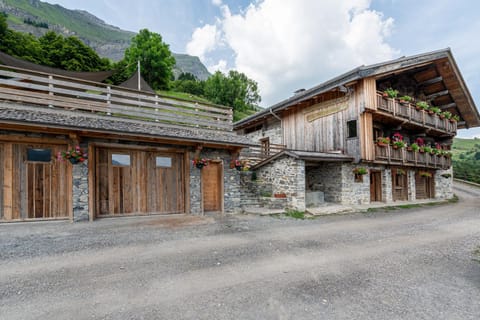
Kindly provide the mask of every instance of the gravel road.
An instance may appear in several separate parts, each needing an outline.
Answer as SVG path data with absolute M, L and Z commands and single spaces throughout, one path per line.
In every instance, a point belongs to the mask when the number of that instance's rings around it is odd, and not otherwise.
M 91 223 L 50 222 L 9 224 L 0 224 L 0 319 L 297 319 L 480 319 L 480 263 L 473 261 L 473 251 L 480 243 L 480 189 L 456 183 L 455 190 L 461 200 L 455 204 L 364 214 L 322 217 L 312 220 L 297 220 L 289 218 L 246 216 L 207 217 L 203 218 L 187 216 L 104 219 Z

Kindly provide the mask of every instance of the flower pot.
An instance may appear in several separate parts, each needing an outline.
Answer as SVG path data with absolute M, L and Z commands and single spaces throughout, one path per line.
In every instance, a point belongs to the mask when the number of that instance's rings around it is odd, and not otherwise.
M 204 166 L 204 164 L 202 163 L 198 163 L 195 165 L 198 169 L 202 169 Z
M 284 193 L 276 193 L 275 195 L 274 193 L 274 198 L 286 198 L 286 194 Z
M 377 142 L 377 145 L 381 147 L 386 147 L 388 144 L 381 142 Z
M 407 151 L 412 151 L 414 150 L 410 147 L 407 147 Z

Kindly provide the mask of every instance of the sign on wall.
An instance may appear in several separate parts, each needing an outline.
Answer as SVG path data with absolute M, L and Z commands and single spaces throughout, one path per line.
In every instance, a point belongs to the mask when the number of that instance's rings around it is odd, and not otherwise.
M 348 108 L 348 104 L 349 96 L 339 98 L 315 104 L 311 106 L 304 111 L 305 117 L 308 122 L 312 122 L 320 118 L 325 117 L 345 110 Z

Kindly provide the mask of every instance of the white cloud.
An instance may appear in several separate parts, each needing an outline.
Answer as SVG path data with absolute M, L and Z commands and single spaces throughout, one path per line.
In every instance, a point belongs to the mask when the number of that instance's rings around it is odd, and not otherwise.
M 212 0 L 212 4 L 216 6 L 218 6 L 222 5 L 222 0 Z
M 192 35 L 192 39 L 190 41 L 187 45 L 186 50 L 187 54 L 198 56 L 201 60 L 205 60 L 205 54 L 210 52 L 216 48 L 219 40 L 219 34 L 217 30 L 217 26 L 215 25 L 206 24 L 203 27 L 195 29 Z
M 222 5 L 222 17 L 217 20 L 215 32 L 211 30 L 213 26 L 207 25 L 194 31 L 191 42 L 187 46 L 187 53 L 189 48 L 201 48 L 200 40 L 207 31 L 215 34 L 216 45 L 204 45 L 208 50 L 199 50 L 203 61 L 211 60 L 215 49 L 220 48 L 220 44 L 225 45 L 233 51 L 234 57 L 231 63 L 238 71 L 243 72 L 259 83 L 264 105 L 270 105 L 290 96 L 293 91 L 301 87 L 308 88 L 359 65 L 373 63 L 391 59 L 396 52 L 384 40 L 389 36 L 393 23 L 393 18 L 384 18 L 381 13 L 369 9 L 371 1 L 365 0 L 322 1 L 302 0 L 263 0 L 251 5 L 238 14 L 232 14 L 228 6 Z
M 222 73 L 226 73 L 230 70 L 229 69 L 227 66 L 227 61 L 223 59 L 220 59 L 217 64 L 210 66 L 208 66 L 208 68 L 209 72 L 213 74 L 214 73 L 217 71 L 221 71 Z

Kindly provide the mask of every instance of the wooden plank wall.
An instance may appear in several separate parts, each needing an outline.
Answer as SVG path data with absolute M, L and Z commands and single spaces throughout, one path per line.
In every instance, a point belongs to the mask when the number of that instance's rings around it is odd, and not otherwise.
M 20 144 L 4 143 L 2 146 L 2 155 L 0 161 L 2 172 L 0 178 L 2 188 L 1 195 L 2 199 L 1 203 L 1 219 L 8 220 L 20 220 L 54 218 L 65 218 L 69 217 L 72 198 L 71 189 L 68 185 L 71 173 L 71 169 L 68 163 L 54 160 L 54 156 L 57 152 L 66 150 L 66 145 Z M 52 150 L 52 161 L 48 162 L 31 162 L 27 161 L 27 148 L 48 148 Z
M 160 213 L 185 213 L 185 186 L 184 153 L 119 149 L 97 148 L 96 153 L 96 190 L 95 194 L 96 200 L 96 216 L 103 216 Z M 111 163 L 112 154 L 130 154 L 130 166 L 115 165 Z M 172 159 L 172 167 L 156 167 L 156 157 L 168 157 Z
M 358 98 L 362 96 L 361 90 L 354 89 L 354 91 L 349 97 L 347 102 L 348 106 L 345 110 L 319 118 L 313 121 L 309 122 L 305 114 L 305 110 L 312 107 L 297 108 L 293 108 L 284 113 L 283 123 L 285 144 L 287 149 L 301 150 L 321 152 L 327 152 L 337 150 L 341 150 L 352 155 L 360 155 L 360 147 L 359 138 L 347 139 L 347 130 L 346 123 L 350 120 L 359 120 L 360 107 Z M 360 130 L 357 128 L 357 134 L 360 135 Z

